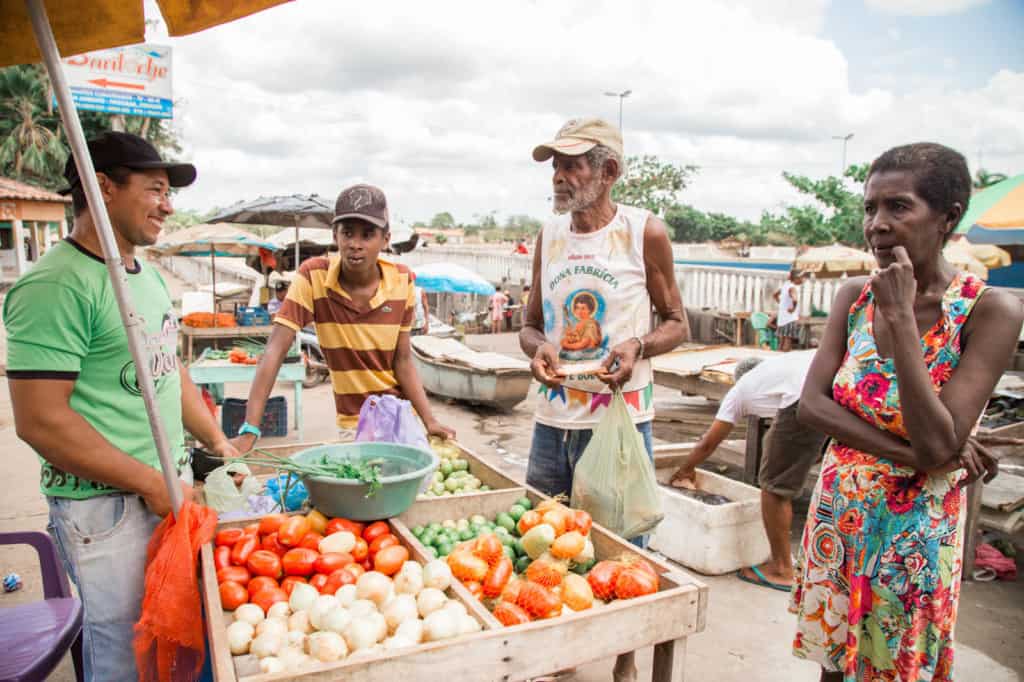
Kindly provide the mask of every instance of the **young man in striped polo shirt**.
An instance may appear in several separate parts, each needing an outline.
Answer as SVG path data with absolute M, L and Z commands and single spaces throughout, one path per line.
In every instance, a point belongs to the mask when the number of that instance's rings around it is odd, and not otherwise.
M 378 187 L 362 184 L 344 189 L 337 198 L 333 223 L 339 253 L 303 261 L 274 320 L 275 325 L 250 390 L 245 420 L 234 443 L 243 453 L 251 449 L 260 435 L 258 427 L 276 376 L 298 330 L 313 322 L 331 377 L 339 429 L 355 429 L 364 399 L 371 394 L 390 394 L 409 399 L 431 436 L 454 437 L 454 431 L 440 424 L 434 417 L 411 357 L 410 333 L 414 315 L 414 274 L 405 266 L 378 259 L 390 236 L 387 204 L 384 193 Z

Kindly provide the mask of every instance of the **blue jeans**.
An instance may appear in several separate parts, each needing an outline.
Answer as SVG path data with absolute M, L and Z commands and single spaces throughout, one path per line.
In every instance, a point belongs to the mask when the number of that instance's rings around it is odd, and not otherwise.
M 574 469 L 591 439 L 593 433 L 591 429 L 568 430 L 558 428 L 535 422 L 527 470 L 526 483 L 531 486 L 550 496 L 561 494 L 571 495 Z M 642 435 L 645 448 L 653 465 L 652 421 L 636 424 L 637 431 Z M 648 536 L 644 535 L 629 540 L 640 547 L 646 547 Z
M 49 532 L 54 540 L 68 575 L 76 585 L 84 608 L 83 643 L 84 679 L 106 682 L 133 681 L 138 679 L 133 649 L 134 625 L 139 619 L 143 594 L 147 544 L 161 519 L 149 511 L 140 497 L 133 494 L 113 494 L 83 500 L 49 497 Z

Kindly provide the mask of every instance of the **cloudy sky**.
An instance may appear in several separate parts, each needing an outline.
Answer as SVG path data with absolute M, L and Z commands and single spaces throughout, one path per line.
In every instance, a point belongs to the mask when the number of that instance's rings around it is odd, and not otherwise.
M 839 171 L 843 144 L 831 137 L 849 133 L 848 162 L 866 162 L 891 145 L 928 139 L 951 145 L 993 172 L 1024 173 L 1024 4 L 1019 0 L 808 0 L 663 1 L 435 2 L 300 0 L 187 38 L 171 39 L 157 26 L 149 41 L 174 46 L 175 122 L 189 159 L 199 167 L 199 181 L 176 198 L 179 207 L 202 210 L 266 194 L 313 192 L 333 198 L 343 186 L 365 180 L 386 190 L 395 217 L 422 221 L 445 209 L 463 222 L 485 213 L 550 215 L 550 167 L 530 159 L 531 146 L 550 138 L 568 117 L 594 115 L 617 121 L 619 100 L 603 93 L 632 89 L 622 109 L 626 151 L 702 167 L 683 199 L 698 208 L 752 218 L 798 198 L 780 176 L 783 169 L 817 177 Z

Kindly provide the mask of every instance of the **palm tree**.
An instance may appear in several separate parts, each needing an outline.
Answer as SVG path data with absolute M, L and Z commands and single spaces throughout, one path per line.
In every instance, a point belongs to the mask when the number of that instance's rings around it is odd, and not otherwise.
M 47 83 L 41 76 L 37 65 L 11 67 L 0 70 L 0 140 L 0 172 L 16 179 L 32 181 L 54 189 L 62 183 L 61 172 L 68 153 L 61 139 L 59 126 L 48 105 L 49 95 Z

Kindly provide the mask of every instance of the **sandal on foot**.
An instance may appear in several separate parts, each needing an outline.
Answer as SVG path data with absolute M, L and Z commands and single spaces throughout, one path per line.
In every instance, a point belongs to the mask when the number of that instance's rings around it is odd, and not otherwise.
M 737 577 L 741 580 L 756 585 L 769 588 L 787 593 L 791 591 L 792 586 L 770 581 L 763 573 L 759 567 L 751 565 L 750 569 L 756 577 L 756 579 L 748 578 L 741 570 L 737 572 Z

